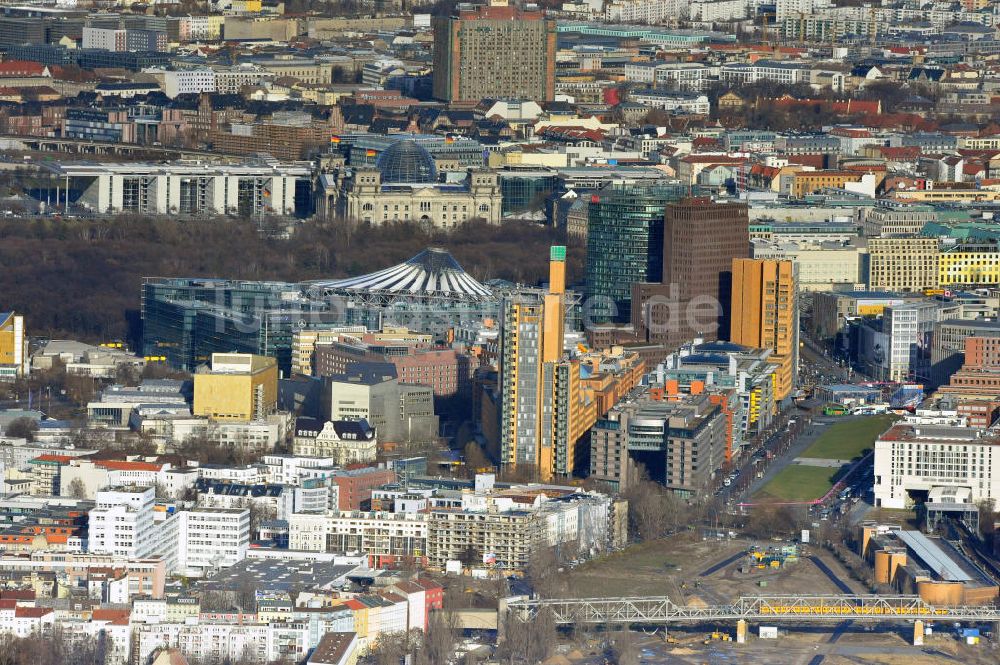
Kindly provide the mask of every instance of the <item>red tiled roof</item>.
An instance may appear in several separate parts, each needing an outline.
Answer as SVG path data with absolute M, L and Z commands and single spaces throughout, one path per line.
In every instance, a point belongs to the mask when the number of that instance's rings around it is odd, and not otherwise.
M 883 157 L 887 159 L 913 159 L 919 157 L 921 151 L 919 146 L 907 146 L 893 147 L 885 146 L 880 148 L 880 151 Z
M 714 155 L 690 154 L 681 158 L 680 161 L 687 163 L 718 164 L 740 164 L 746 160 L 741 157 L 734 157 L 726 155 Z
M 44 64 L 38 62 L 21 60 L 10 60 L 12 61 L 0 62 L 0 76 L 40 76 L 44 74 L 46 68 Z
M 406 598 L 397 594 L 391 593 L 393 592 L 384 591 L 380 593 L 382 597 L 391 602 L 396 603 L 405 602 Z
M 74 458 L 73 457 L 64 455 L 52 454 L 43 454 L 33 459 L 40 461 L 47 462 L 51 461 L 52 462 L 67 463 Z
M 881 114 L 881 102 L 878 100 L 851 100 L 838 102 L 833 102 L 832 106 L 832 110 L 837 113 L 858 114 Z
M 54 612 L 53 608 L 41 607 L 17 607 L 15 610 L 15 617 L 20 618 L 40 618 Z
M 21 543 L 30 544 L 33 540 L 35 536 L 33 535 L 7 534 L 0 534 L 0 543 L 11 543 L 9 544 Z
M 419 593 L 424 591 L 423 587 L 416 583 L 404 580 L 393 585 L 393 587 L 405 593 Z
M 127 625 L 129 622 L 130 610 L 126 609 L 95 609 L 92 613 L 92 619 L 96 621 L 105 621 L 117 625 Z
M 421 577 L 413 581 L 423 587 L 426 591 L 443 590 L 442 586 L 429 578 Z
M 859 138 L 864 138 L 871 137 L 871 133 L 869 130 L 861 128 L 839 127 L 834 127 L 829 133 L 830 135 L 839 136 Z
M 149 471 L 153 472 L 161 470 L 163 465 L 152 463 L 136 461 L 114 460 L 102 460 L 95 461 L 95 465 L 109 470 L 130 471 Z

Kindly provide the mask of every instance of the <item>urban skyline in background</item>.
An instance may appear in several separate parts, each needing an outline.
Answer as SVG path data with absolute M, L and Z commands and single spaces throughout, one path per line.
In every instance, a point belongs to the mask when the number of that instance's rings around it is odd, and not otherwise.
M 1000 82 L 1000 6 L 991 0 L 921 3 L 908 0 L 603 0 L 400 3 L 231 0 L 122 3 L 37 0 L 0 9 L 0 662 L 17 665 L 638 665 L 642 663 L 996 663 L 1000 612 Z

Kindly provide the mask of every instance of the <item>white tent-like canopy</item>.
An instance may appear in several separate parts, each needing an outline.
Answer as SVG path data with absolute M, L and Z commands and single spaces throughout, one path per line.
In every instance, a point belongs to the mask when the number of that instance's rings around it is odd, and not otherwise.
M 459 263 L 445 250 L 438 248 L 428 248 L 405 262 L 370 274 L 338 280 L 312 282 L 313 286 L 332 292 L 380 293 L 401 296 L 433 296 L 476 300 L 494 298 L 493 292 L 464 271 Z

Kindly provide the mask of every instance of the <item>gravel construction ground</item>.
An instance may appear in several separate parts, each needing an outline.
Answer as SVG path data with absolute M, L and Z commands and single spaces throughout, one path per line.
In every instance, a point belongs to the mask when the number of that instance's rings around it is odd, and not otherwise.
M 755 542 L 750 540 L 702 540 L 692 533 L 686 533 L 631 547 L 613 555 L 592 561 L 577 568 L 563 572 L 566 581 L 561 594 L 566 597 L 669 596 L 674 602 L 685 604 L 726 604 L 742 596 L 801 593 L 805 588 L 810 593 L 841 593 L 837 586 L 810 561 L 804 558 L 781 569 L 758 570 L 752 567 L 748 573 L 739 572 L 747 560 L 741 557 L 707 575 L 701 575 L 717 565 L 748 549 Z M 856 592 L 863 592 L 863 588 L 847 576 L 847 572 L 823 550 L 815 547 L 807 553 L 820 557 L 842 583 L 846 583 Z M 761 544 L 779 545 L 770 542 Z

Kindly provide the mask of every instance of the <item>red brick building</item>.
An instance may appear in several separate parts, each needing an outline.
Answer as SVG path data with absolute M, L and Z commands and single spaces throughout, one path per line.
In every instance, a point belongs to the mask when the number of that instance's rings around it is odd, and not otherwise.
M 372 490 L 387 484 L 395 482 L 396 476 L 392 470 L 370 467 L 359 469 L 343 471 L 334 476 L 333 480 L 339 489 L 339 496 L 338 509 L 343 510 L 366 510 L 371 500 Z

